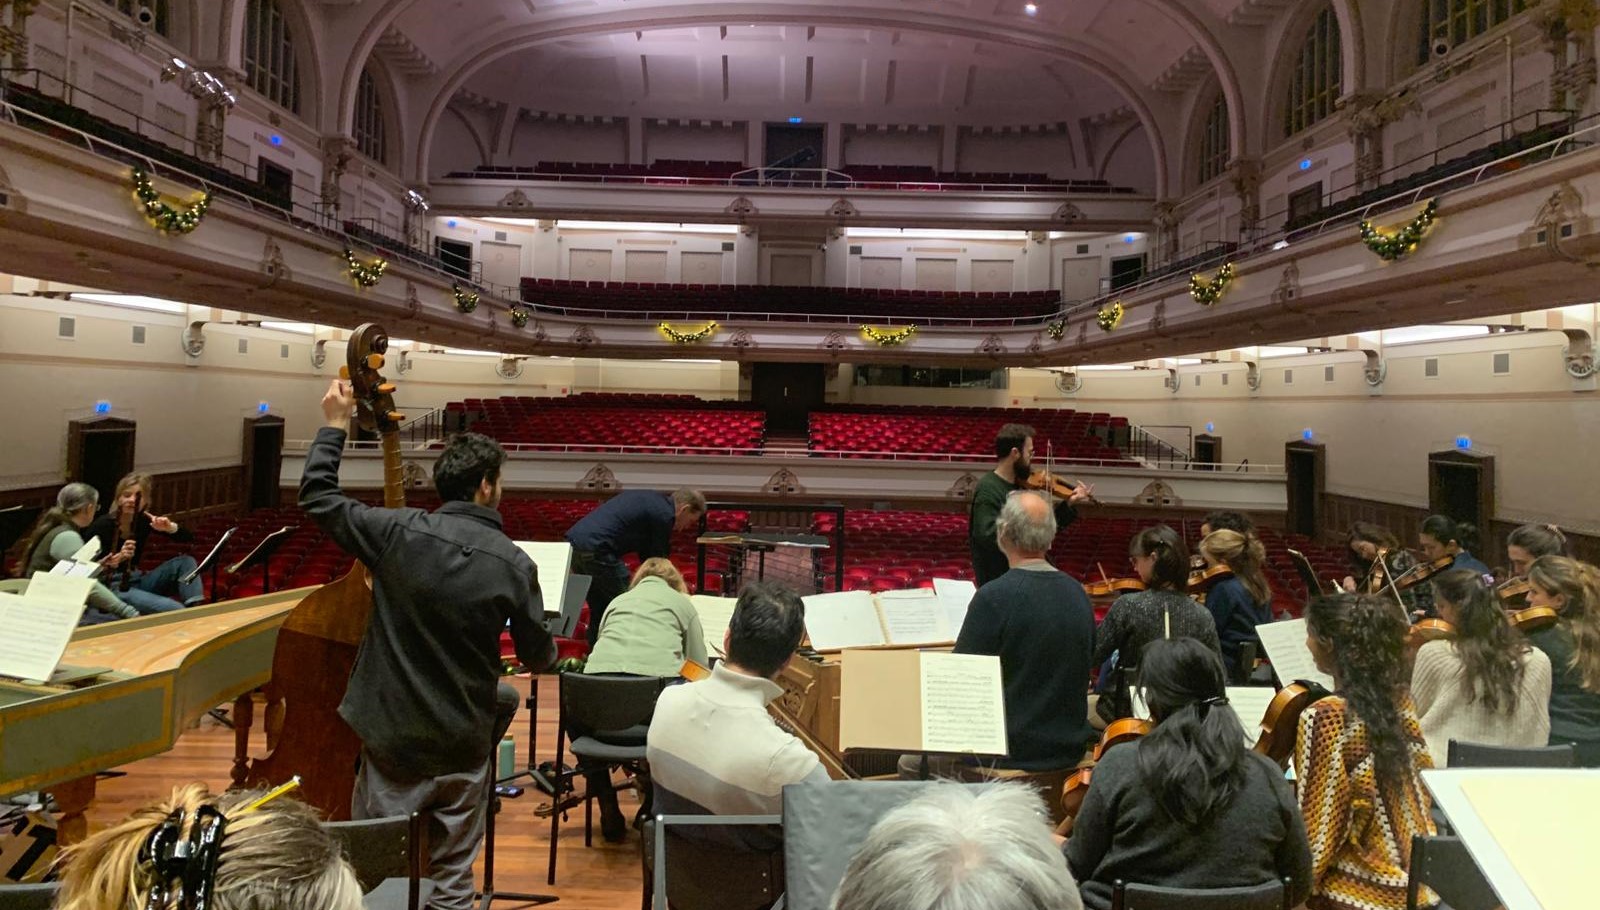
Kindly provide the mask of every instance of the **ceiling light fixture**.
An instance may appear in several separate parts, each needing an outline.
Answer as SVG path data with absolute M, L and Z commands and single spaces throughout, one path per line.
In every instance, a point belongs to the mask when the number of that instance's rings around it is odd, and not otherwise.
M 1025 14 L 1029 16 L 1033 16 L 1037 14 L 1038 10 L 1038 6 L 1034 3 L 1029 2 L 1024 5 L 1023 9 Z

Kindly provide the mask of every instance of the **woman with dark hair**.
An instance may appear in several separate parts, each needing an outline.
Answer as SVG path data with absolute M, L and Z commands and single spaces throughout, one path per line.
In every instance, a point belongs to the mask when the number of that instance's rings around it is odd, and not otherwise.
M 1482 575 L 1490 575 L 1490 568 L 1471 554 L 1470 549 L 1477 541 L 1477 530 L 1474 525 L 1464 522 L 1457 522 L 1447 516 L 1436 514 L 1424 519 L 1419 532 L 1419 544 L 1425 558 L 1431 562 L 1446 556 L 1454 557 L 1450 569 L 1471 569 Z
M 1533 562 L 1541 556 L 1567 556 L 1567 538 L 1555 525 L 1527 524 L 1514 529 L 1507 538 L 1507 555 L 1511 576 L 1526 576 Z
M 1339 587 L 1346 592 L 1382 593 L 1389 580 L 1402 577 L 1416 565 L 1415 557 L 1401 545 L 1399 539 L 1386 528 L 1370 522 L 1359 521 L 1352 523 L 1347 534 L 1347 554 L 1353 573 L 1345 578 Z M 1426 586 L 1418 585 L 1400 591 L 1401 603 L 1410 611 L 1428 611 L 1431 605 L 1431 596 Z M 1382 567 L 1376 566 L 1381 553 L 1383 560 Z
M 1534 561 L 1527 574 L 1531 585 L 1527 603 L 1531 607 L 1550 607 L 1561 616 L 1557 625 L 1528 634 L 1529 641 L 1548 656 L 1552 666 L 1553 680 L 1550 701 L 1550 744 L 1575 744 L 1580 765 L 1600 768 L 1600 568 L 1563 556 L 1543 556 Z
M 1138 668 L 1142 651 L 1149 642 L 1165 638 L 1194 637 L 1221 656 L 1219 637 L 1210 613 L 1186 594 L 1189 574 L 1188 558 L 1180 536 L 1165 524 L 1140 530 L 1130 541 L 1130 561 L 1146 589 L 1117 597 L 1097 630 L 1092 666 L 1100 666 L 1105 674 L 1107 662 L 1115 653 L 1117 659 L 1112 681 L 1102 680 L 1102 694 L 1095 710 L 1105 722 L 1132 715 L 1131 696 L 1120 683 L 1121 672 Z
M 1255 885 L 1288 876 L 1292 882 L 1289 905 L 1298 905 L 1309 894 L 1311 859 L 1304 826 L 1292 792 L 1276 764 L 1245 747 L 1243 727 L 1227 704 L 1223 666 L 1214 652 L 1191 638 L 1152 642 L 1144 652 L 1139 682 L 1156 727 L 1137 742 L 1109 750 L 1095 767 L 1093 779 L 1064 850 L 1086 908 L 1107 910 L 1115 880 L 1181 888 L 1218 888 Z
M 1548 656 L 1529 645 L 1513 626 L 1480 575 L 1465 569 L 1451 569 L 1433 578 L 1434 603 L 1440 618 L 1454 626 L 1455 638 L 1424 643 L 1416 655 L 1411 686 L 1421 725 L 1435 767 L 1445 767 L 1450 740 L 1514 747 L 1545 746 L 1550 730 L 1551 665 Z
M 1404 648 L 1408 627 L 1406 618 L 1389 599 L 1368 595 L 1341 594 L 1314 598 L 1307 606 L 1307 643 L 1318 669 L 1334 677 L 1335 693 L 1308 706 L 1299 719 L 1294 766 L 1299 777 L 1298 794 L 1308 833 L 1313 860 L 1312 896 L 1306 905 L 1314 910 L 1400 910 L 1405 907 L 1412 835 L 1436 833 L 1419 771 L 1433 767 L 1404 678 Z M 1424 904 L 1431 907 L 1438 899 L 1424 887 Z
M 1199 549 L 1209 567 L 1224 566 L 1232 572 L 1231 576 L 1213 582 L 1205 598 L 1205 607 L 1211 613 L 1218 632 L 1222 654 L 1231 678 L 1241 682 L 1250 674 L 1238 665 L 1241 646 L 1246 642 L 1259 642 L 1256 625 L 1272 621 L 1271 593 L 1264 571 L 1266 556 L 1263 544 L 1256 538 L 1231 530 L 1214 530 L 1200 542 Z

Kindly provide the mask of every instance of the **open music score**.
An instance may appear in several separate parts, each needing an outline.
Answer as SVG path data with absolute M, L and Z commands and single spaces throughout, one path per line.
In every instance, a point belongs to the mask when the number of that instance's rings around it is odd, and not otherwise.
M 1230 686 L 1225 689 L 1230 708 L 1236 715 L 1244 730 L 1246 744 L 1254 745 L 1260 735 L 1268 708 L 1278 692 L 1275 688 L 1264 686 L 1236 687 Z
M 1003 757 L 1008 752 L 1002 680 L 999 659 L 991 655 L 970 655 L 931 651 L 851 649 L 841 654 L 840 749 L 861 748 Z
M 100 573 L 101 566 L 97 559 L 101 546 L 98 537 L 91 537 L 79 549 L 66 559 L 60 561 L 49 571 L 51 575 L 85 578 L 94 578 Z
M 512 541 L 516 546 L 529 556 L 535 565 L 544 611 L 547 615 L 560 615 L 565 596 L 567 581 L 571 573 L 572 549 L 570 543 L 563 541 Z
M 28 681 L 47 681 L 54 674 L 81 616 L 94 583 L 92 579 L 40 572 L 35 572 L 24 594 L 0 594 L 0 624 L 6 631 L 0 638 L 0 675 Z
M 1307 645 L 1307 624 L 1304 618 L 1259 624 L 1255 629 L 1280 685 L 1286 686 L 1298 679 L 1317 683 L 1332 692 L 1336 688 L 1332 677 L 1318 669 Z
M 689 597 L 699 617 L 708 654 L 724 656 L 723 649 L 724 641 L 738 598 L 720 597 L 709 595 L 697 594 Z
M 805 605 L 807 631 L 813 649 L 824 652 L 866 647 L 896 647 L 952 645 L 958 637 L 966 606 L 961 587 L 956 583 L 942 594 L 936 589 L 923 588 L 882 592 L 876 595 L 863 591 L 850 591 L 813 595 L 802 598 Z

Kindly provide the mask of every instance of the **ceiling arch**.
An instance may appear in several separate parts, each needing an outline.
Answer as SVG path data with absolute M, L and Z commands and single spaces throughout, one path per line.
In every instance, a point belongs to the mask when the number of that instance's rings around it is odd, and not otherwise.
M 494 38 L 467 50 L 440 68 L 452 75 L 445 82 L 444 101 L 460 87 L 459 72 L 478 69 L 486 52 L 499 56 L 562 37 L 729 23 L 753 23 L 818 25 L 835 24 L 972 37 L 993 43 L 1039 49 L 1086 66 L 1118 89 L 1145 121 L 1149 119 L 1147 99 L 1134 87 L 1150 83 L 1127 65 L 1144 38 L 1134 29 L 1128 45 L 1114 48 L 1099 34 L 1094 42 L 1068 36 L 1070 29 L 1082 30 L 1086 23 L 1072 17 L 1079 7 L 1059 10 L 1055 21 L 1036 23 L 1017 14 L 1000 16 L 999 9 L 1011 4 L 952 0 L 929 0 L 914 12 L 900 6 L 875 7 L 869 2 L 847 7 L 793 0 L 786 2 L 739 4 L 663 0 L 653 3 L 628 3 L 626 8 L 597 13 L 591 11 L 563 16 L 560 6 L 530 24 L 497 30 Z M 1182 0 L 1078 0 L 1102 12 L 1112 7 L 1122 12 L 1143 8 L 1153 10 L 1181 29 L 1208 60 L 1229 103 L 1230 134 L 1234 148 L 1246 148 L 1246 105 L 1233 63 L 1215 34 L 1221 23 L 1208 7 Z M 355 86 L 362 66 L 386 31 L 434 0 L 383 0 L 362 28 L 347 59 L 338 101 L 340 123 L 347 126 L 353 114 Z M 434 112 L 424 117 L 424 129 L 430 134 L 439 117 Z M 1148 133 L 1158 145 L 1162 135 L 1153 123 L 1146 123 Z M 1157 179 L 1164 187 L 1169 177 L 1164 163 Z M 412 160 L 423 163 L 429 150 L 424 146 Z M 443 102 L 436 96 L 429 107 L 440 107 Z M 1164 162 L 1166 155 L 1158 150 L 1157 162 Z

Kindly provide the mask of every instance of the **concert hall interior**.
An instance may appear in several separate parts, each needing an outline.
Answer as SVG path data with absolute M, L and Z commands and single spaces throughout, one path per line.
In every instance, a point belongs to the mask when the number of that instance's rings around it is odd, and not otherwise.
M 897 906 L 895 826 L 1055 883 L 1061 899 L 990 898 L 968 906 L 1117 907 L 1141 885 L 1266 888 L 1272 908 L 1557 907 L 1574 886 L 1497 833 L 1541 829 L 1546 857 L 1593 802 L 1600 757 L 1600 375 L 1600 116 L 1597 0 L 552 0 L 0 0 L 0 616 L 13 609 L 0 641 L 0 790 L 2 901 L 14 881 L 39 879 L 69 843 L 60 905 L 88 907 L 71 870 L 115 854 L 120 821 L 198 780 L 214 792 L 282 786 L 326 817 L 425 814 L 405 833 L 420 891 L 396 899 L 440 909 L 551 897 L 574 907 L 664 906 L 734 908 Z M 951 652 L 987 656 L 1000 748 L 953 720 L 989 689 L 959 689 Z M 34 573 L 95 574 L 81 625 L 49 625 Z M 1416 798 L 1383 832 L 1339 830 L 1323 804 Z M 1514 812 L 1474 796 L 1504 782 L 1474 748 L 1531 771 Z M 343 842 L 364 891 L 380 830 L 311 828 Z M 304 819 L 206 796 L 237 833 Z M 1203 746 L 1235 765 L 1183 793 L 1177 756 Z M 977 801 L 862 779 L 982 781 Z M 682 815 L 762 816 L 728 840 Z M 960 824 L 978 810 L 1022 813 L 1014 830 Z M 630 714 L 629 676 L 665 680 Z M 848 831 L 816 835 L 832 798 Z M 840 788 L 794 806 L 782 788 Z M 1232 867 L 1204 843 L 1238 845 Z M 1250 866 L 1257 841 L 1281 861 Z

